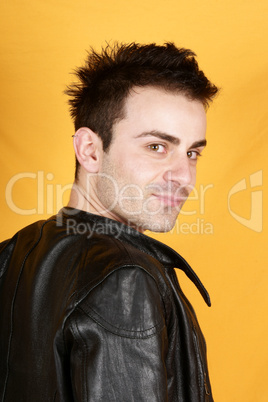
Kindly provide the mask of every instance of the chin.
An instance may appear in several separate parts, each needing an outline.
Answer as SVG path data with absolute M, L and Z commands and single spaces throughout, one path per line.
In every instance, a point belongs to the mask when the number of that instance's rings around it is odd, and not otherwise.
M 148 230 L 152 232 L 162 233 L 171 231 L 174 227 L 176 222 L 176 219 L 163 219 L 159 220 L 155 219 L 155 220 L 152 219 L 148 224 L 144 225 L 143 224 L 144 230 Z

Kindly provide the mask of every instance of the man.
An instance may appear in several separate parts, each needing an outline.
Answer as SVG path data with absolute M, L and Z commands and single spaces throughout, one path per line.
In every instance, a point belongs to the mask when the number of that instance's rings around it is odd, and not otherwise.
M 192 51 L 176 48 L 172 43 L 163 46 L 134 44 L 109 46 L 99 54 L 92 50 L 85 66 L 77 70 L 80 82 L 68 88 L 72 115 L 75 121 L 74 145 L 76 156 L 76 176 L 68 207 L 46 221 L 40 221 L 23 229 L 10 240 L 1 244 L 0 267 L 1 342 L 0 347 L 1 401 L 85 401 L 148 402 L 181 401 L 185 402 L 212 401 L 206 358 L 206 346 L 193 309 L 180 288 L 173 267 L 182 269 L 195 284 L 210 306 L 209 296 L 196 275 L 184 259 L 169 247 L 144 235 L 144 230 L 169 231 L 174 225 L 179 211 L 194 185 L 197 159 L 206 144 L 205 136 L 206 122 L 205 108 L 218 90 L 200 71 Z

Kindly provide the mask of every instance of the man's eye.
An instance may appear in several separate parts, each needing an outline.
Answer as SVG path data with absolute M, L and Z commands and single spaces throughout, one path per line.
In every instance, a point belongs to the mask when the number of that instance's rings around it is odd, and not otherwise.
M 201 157 L 201 154 L 197 151 L 188 151 L 187 154 L 188 158 L 193 160 L 197 160 L 200 155 Z
M 158 144 L 152 144 L 148 146 L 149 149 L 156 152 L 162 153 L 166 153 L 166 149 L 164 145 Z

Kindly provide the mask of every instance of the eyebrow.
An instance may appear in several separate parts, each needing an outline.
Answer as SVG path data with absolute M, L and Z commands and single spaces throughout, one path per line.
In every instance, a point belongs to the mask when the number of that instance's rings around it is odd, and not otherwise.
M 207 140 L 205 139 L 203 140 L 194 142 L 191 146 L 190 148 L 194 148 L 205 147 L 207 144 Z
M 180 139 L 174 136 L 170 135 L 166 133 L 155 130 L 151 130 L 153 131 L 145 132 L 144 132 L 140 134 L 135 137 L 136 138 L 146 137 L 153 136 L 166 141 L 170 143 L 175 145 L 179 145 L 181 141 Z M 191 148 L 205 147 L 207 144 L 207 143 L 206 139 L 198 141 L 197 141 L 193 143 L 190 147 Z

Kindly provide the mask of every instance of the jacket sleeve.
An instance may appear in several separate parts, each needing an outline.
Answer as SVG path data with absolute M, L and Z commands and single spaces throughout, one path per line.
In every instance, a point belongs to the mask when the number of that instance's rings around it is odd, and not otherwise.
M 116 270 L 105 279 L 88 295 L 71 316 L 66 331 L 66 338 L 69 342 L 71 378 L 72 390 L 75 401 L 100 402 L 164 402 L 168 400 L 167 391 L 167 376 L 165 364 L 165 359 L 167 351 L 167 333 L 166 329 L 163 302 L 155 280 L 141 267 L 125 266 Z

